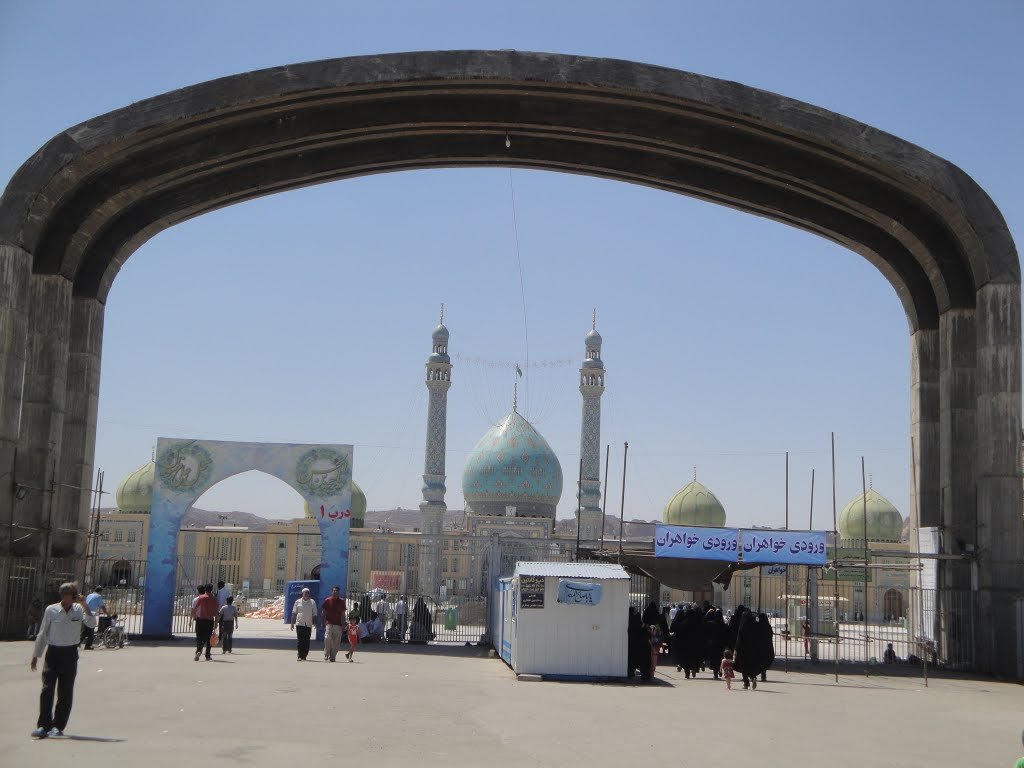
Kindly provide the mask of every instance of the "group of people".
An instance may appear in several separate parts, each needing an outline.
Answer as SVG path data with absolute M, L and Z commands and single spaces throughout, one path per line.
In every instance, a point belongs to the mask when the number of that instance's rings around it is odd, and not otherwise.
M 651 680 L 656 670 L 659 656 L 663 649 L 668 649 L 678 671 L 683 671 L 686 679 L 695 678 L 700 671 L 710 670 L 715 679 L 724 678 L 729 689 L 735 672 L 741 674 L 744 689 L 757 687 L 758 676 L 763 682 L 775 656 L 772 626 L 766 613 L 755 615 L 743 605 L 739 605 L 727 624 L 720 609 L 707 602 L 681 606 L 669 621 L 667 609 L 661 611 L 653 600 L 642 613 L 630 606 L 628 626 L 628 676 L 633 677 L 638 671 L 642 680 Z
M 220 642 L 222 654 L 233 652 L 233 634 L 239 623 L 238 610 L 234 604 L 234 599 L 224 582 L 219 581 L 215 590 L 213 584 L 197 585 L 197 596 L 193 599 L 189 616 L 194 625 L 196 639 L 195 662 L 205 653 L 205 660 L 212 660 L 211 651 L 215 643 Z M 219 629 L 219 637 L 214 640 L 215 632 Z
M 322 622 L 324 633 L 324 661 L 335 662 L 344 638 L 350 647 L 344 656 L 349 662 L 353 661 L 355 651 L 360 643 L 393 642 L 425 643 L 434 639 L 431 614 L 422 598 L 417 599 L 410 618 L 406 596 L 402 594 L 392 607 L 384 592 L 365 594 L 357 607 L 348 612 L 345 598 L 341 597 L 340 587 L 334 586 L 329 597 L 318 607 L 312 598 L 310 588 L 303 588 L 299 599 L 293 603 L 290 619 L 291 627 L 297 634 L 297 661 L 307 660 L 313 630 Z M 386 626 L 391 617 L 391 627 Z

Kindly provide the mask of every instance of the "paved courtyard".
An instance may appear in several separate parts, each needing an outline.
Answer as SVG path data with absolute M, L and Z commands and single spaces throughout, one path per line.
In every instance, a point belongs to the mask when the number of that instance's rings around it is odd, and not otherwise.
M 210 761 L 265 766 L 315 765 L 334 757 L 364 766 L 626 766 L 641 760 L 671 761 L 685 766 L 800 765 L 927 766 L 1011 766 L 1022 751 L 1020 737 L 1024 722 L 1024 687 L 963 677 L 931 679 L 926 689 L 920 677 L 841 675 L 837 685 L 827 664 L 818 671 L 773 671 L 757 691 L 728 690 L 709 678 L 687 681 L 670 666 L 661 666 L 655 685 L 518 682 L 505 664 L 478 648 L 381 646 L 361 648 L 354 663 L 325 664 L 316 643 L 307 663 L 297 663 L 288 627 L 273 621 L 243 620 L 234 654 L 195 663 L 188 640 L 82 652 L 74 708 L 66 741 L 33 741 L 28 734 L 35 724 L 40 676 L 27 668 L 32 646 L 27 642 L 0 643 L 0 764 L 14 768 L 75 763 L 79 767 L 124 765 L 154 768 Z

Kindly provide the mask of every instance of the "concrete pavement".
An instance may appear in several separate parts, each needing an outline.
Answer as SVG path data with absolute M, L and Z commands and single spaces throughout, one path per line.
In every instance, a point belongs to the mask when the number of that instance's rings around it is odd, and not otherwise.
M 35 723 L 40 677 L 27 669 L 32 647 L 28 642 L 0 643 L 0 764 L 14 768 L 54 765 L 72 755 L 77 766 L 137 765 L 158 768 L 209 759 L 252 766 L 315 765 L 324 758 L 358 761 L 361 766 L 563 765 L 624 766 L 640 759 L 669 760 L 687 766 L 739 765 L 1010 766 L 1021 753 L 1020 733 L 1024 723 L 1024 689 L 1019 685 L 962 677 L 932 679 L 927 689 L 919 677 L 865 677 L 860 667 L 834 683 L 830 666 L 820 672 L 772 672 L 756 691 L 731 690 L 705 676 L 692 682 L 663 664 L 655 685 L 538 683 L 517 682 L 509 667 L 480 648 L 371 646 L 359 649 L 354 663 L 324 664 L 320 644 L 315 642 L 308 662 L 298 663 L 288 628 L 278 622 L 243 619 L 234 654 L 195 663 L 188 639 L 163 644 L 145 643 L 81 653 L 73 716 L 64 741 L 34 741 L 28 736 Z

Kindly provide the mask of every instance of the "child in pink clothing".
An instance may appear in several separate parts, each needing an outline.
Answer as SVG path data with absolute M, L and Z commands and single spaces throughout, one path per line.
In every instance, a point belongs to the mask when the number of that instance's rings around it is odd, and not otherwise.
M 733 664 L 733 651 L 730 649 L 726 649 L 723 654 L 720 670 L 721 676 L 726 680 L 727 689 L 731 689 L 731 681 L 734 677 Z
M 348 640 L 350 648 L 346 655 L 349 662 L 353 661 L 354 653 L 359 642 L 359 621 L 358 616 L 350 615 L 349 622 L 347 630 Z

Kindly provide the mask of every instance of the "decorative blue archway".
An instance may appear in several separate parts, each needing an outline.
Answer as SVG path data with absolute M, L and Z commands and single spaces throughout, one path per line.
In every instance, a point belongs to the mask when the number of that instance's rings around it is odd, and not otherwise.
M 172 438 L 160 438 L 157 444 L 155 476 L 148 547 L 142 634 L 149 636 L 171 635 L 176 582 L 178 534 L 184 514 L 203 493 L 220 481 L 243 472 L 258 470 L 278 478 L 297 491 L 314 511 L 320 527 L 322 550 L 320 585 L 339 585 L 344 596 L 347 586 L 351 485 L 353 450 L 351 445 L 329 445 L 233 442 Z

